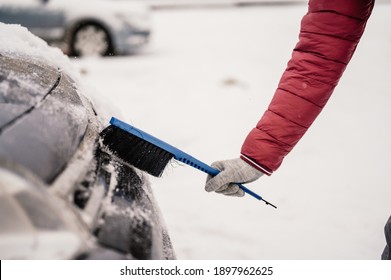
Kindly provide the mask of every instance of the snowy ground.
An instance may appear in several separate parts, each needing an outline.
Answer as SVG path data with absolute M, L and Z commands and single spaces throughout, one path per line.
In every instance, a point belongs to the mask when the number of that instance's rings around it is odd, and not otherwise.
M 273 176 L 261 179 L 248 186 L 279 207 L 275 210 L 248 196 L 241 199 L 225 197 L 204 192 L 205 175 L 189 167 L 176 164 L 167 168 L 163 178 L 151 180 L 180 259 L 379 259 L 384 243 L 383 226 L 391 212 L 391 131 L 389 123 L 391 119 L 391 91 L 389 87 L 391 55 L 391 4 L 381 4 L 376 7 L 360 46 L 327 107 L 310 130 Z M 149 49 L 137 56 L 73 60 L 74 65 L 92 85 L 119 108 L 125 120 L 176 146 L 208 163 L 221 159 L 237 157 L 243 140 L 262 114 L 270 100 L 297 38 L 300 19 L 306 11 L 306 5 L 290 6 L 180 10 L 154 11 L 155 33 Z

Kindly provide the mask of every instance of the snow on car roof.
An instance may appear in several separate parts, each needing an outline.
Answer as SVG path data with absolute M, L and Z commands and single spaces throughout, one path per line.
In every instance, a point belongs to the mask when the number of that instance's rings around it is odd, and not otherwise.
M 70 62 L 69 58 L 58 49 L 50 46 L 43 40 L 29 32 L 28 29 L 17 24 L 8 24 L 0 23 L 0 53 L 6 55 L 29 57 L 36 60 L 42 61 L 54 67 L 60 68 L 74 79 L 79 79 L 76 74 L 75 70 Z
M 88 98 L 94 105 L 95 110 L 98 112 L 98 117 L 102 123 L 108 123 L 108 121 L 113 114 L 119 115 L 119 110 L 101 96 L 96 88 L 84 82 L 79 73 L 79 72 L 71 62 L 69 57 L 64 54 L 60 49 L 49 46 L 45 41 L 31 33 L 27 28 L 17 24 L 5 24 L 0 22 L 0 54 L 18 57 L 22 57 L 25 59 L 39 61 L 60 69 L 64 72 L 76 83 L 78 91 Z

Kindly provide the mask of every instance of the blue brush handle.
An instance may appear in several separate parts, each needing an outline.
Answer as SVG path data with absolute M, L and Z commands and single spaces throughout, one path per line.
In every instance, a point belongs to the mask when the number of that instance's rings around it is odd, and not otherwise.
M 204 172 L 212 176 L 217 175 L 220 171 L 204 163 L 188 154 L 169 144 L 141 130 L 114 117 L 112 117 L 110 121 L 111 124 L 140 138 L 168 152 L 174 155 L 174 158 L 179 161 L 191 166 Z M 277 208 L 272 204 L 265 200 L 259 195 L 255 193 L 241 184 L 236 183 L 244 192 L 250 195 L 259 200 L 263 201 L 267 204 Z

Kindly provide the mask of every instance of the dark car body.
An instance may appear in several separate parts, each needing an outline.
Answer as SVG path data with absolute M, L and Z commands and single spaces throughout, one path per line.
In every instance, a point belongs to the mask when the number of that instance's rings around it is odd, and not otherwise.
M 101 146 L 99 133 L 106 126 L 92 102 L 83 93 L 77 82 L 65 71 L 44 61 L 22 53 L 2 52 L 0 48 L 0 259 L 175 259 L 175 254 L 167 230 L 153 195 L 147 175 L 131 166 L 124 164 L 110 154 Z

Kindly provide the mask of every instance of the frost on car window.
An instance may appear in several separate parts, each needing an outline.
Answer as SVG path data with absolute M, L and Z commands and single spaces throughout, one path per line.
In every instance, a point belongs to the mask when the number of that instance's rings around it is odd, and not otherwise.
M 0 79 L 0 90 L 3 103 L 0 102 L 0 157 L 19 164 L 27 168 L 44 181 L 48 183 L 52 182 L 55 178 L 64 168 L 77 149 L 84 135 L 88 121 L 88 115 L 73 80 L 59 70 L 51 68 L 45 64 L 33 63 L 26 59 L 14 58 L 0 55 L 1 62 Z
M 58 79 L 58 73 L 57 69 L 46 66 L 31 63 L 27 61 L 22 62 L 9 57 L 0 55 L 0 78 L 0 128 L 29 109 L 37 104 L 52 88 Z

